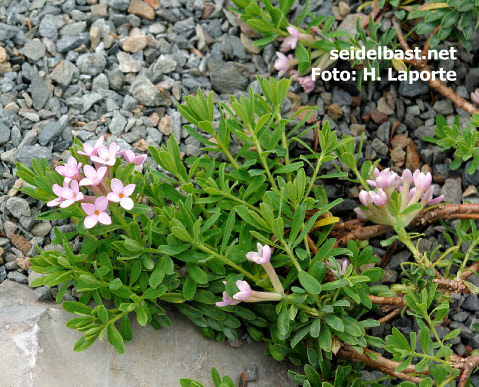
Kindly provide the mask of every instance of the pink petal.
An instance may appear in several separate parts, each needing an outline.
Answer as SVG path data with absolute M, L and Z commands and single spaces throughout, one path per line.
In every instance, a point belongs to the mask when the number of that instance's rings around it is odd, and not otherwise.
M 128 163 L 133 163 L 133 158 L 134 160 L 135 156 L 134 152 L 130 150 L 126 150 L 123 155 L 124 155 L 125 159 Z
M 89 186 L 93 185 L 94 181 L 92 179 L 88 178 L 85 178 L 81 180 L 79 184 L 81 186 Z
M 123 195 L 125 196 L 129 196 L 134 192 L 136 185 L 134 184 L 130 184 L 125 187 L 124 187 L 123 191 Z
M 57 184 L 54 184 L 52 187 L 53 192 L 58 196 L 61 196 L 61 194 L 63 190 L 64 189 Z
M 84 227 L 88 229 L 90 229 L 94 227 L 98 222 L 98 216 L 96 215 L 90 215 L 86 217 L 84 221 Z
M 107 167 L 100 167 L 98 170 L 96 175 L 98 179 L 103 179 L 103 178 L 105 175 L 107 171 Z
M 106 225 L 110 225 L 112 222 L 111 218 L 107 213 L 103 212 L 102 212 L 98 215 L 98 219 L 100 223 Z
M 81 203 L 81 205 L 83 209 L 87 215 L 93 215 L 95 212 L 95 205 L 90 203 Z
M 70 206 L 71 205 L 76 201 L 72 199 L 68 199 L 68 200 L 63 201 L 60 205 L 61 208 L 65 208 Z
M 96 176 L 96 171 L 93 167 L 89 165 L 85 165 L 83 169 L 83 171 L 86 177 L 90 179 L 94 179 Z
M 135 163 L 135 165 L 139 166 L 143 164 L 147 157 L 147 155 L 139 155 L 133 159 L 133 163 Z
M 132 199 L 130 198 L 125 197 L 121 199 L 120 203 L 121 207 L 122 207 L 127 210 L 131 210 L 134 206 L 134 203 Z
M 97 153 L 100 159 L 105 159 L 109 156 L 109 152 L 107 148 L 106 147 L 102 145 L 97 148 Z
M 120 199 L 119 195 L 112 192 L 107 195 L 107 199 L 112 202 L 120 202 L 121 199 Z
M 101 212 L 103 212 L 107 209 L 108 205 L 108 201 L 107 197 L 102 196 L 98 198 L 97 198 L 95 202 L 95 209 Z
M 92 156 L 90 157 L 91 161 L 98 163 L 104 163 L 104 159 L 99 157 L 100 156 Z
M 444 199 L 444 195 L 442 195 L 434 199 L 429 200 L 428 203 L 429 204 L 433 205 L 434 204 L 440 203 Z
M 73 192 L 78 193 L 79 191 L 79 185 L 78 181 L 74 180 L 71 183 L 71 188 Z
M 62 200 L 58 198 L 48 202 L 47 205 L 48 207 L 52 207 L 57 206 L 62 202 Z
M 101 146 L 103 144 L 104 140 L 104 136 L 100 136 L 98 140 L 97 140 L 95 144 L 95 148 L 97 148 Z
M 111 180 L 111 188 L 114 193 L 118 195 L 124 192 L 124 185 L 122 181 L 116 178 L 115 178 Z

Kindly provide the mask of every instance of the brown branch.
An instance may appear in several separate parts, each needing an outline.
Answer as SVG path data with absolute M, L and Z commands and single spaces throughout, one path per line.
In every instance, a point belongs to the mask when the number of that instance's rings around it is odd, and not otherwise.
M 319 250 L 315 243 L 310 236 L 308 232 L 307 234 L 307 237 L 308 245 L 312 253 L 315 255 L 317 254 Z
M 462 368 L 462 372 L 461 372 L 459 380 L 458 387 L 465 387 L 470 374 L 475 367 L 479 366 L 479 356 L 477 355 L 475 356 L 471 356 L 465 359 L 459 359 L 455 362 L 458 363 L 453 366 L 456 368 Z
M 474 263 L 461 273 L 460 278 L 463 280 L 467 279 L 467 278 L 476 273 L 479 269 L 479 261 Z
M 340 357 L 347 360 L 364 363 L 369 367 L 383 372 L 396 378 L 409 381 L 418 384 L 423 380 L 421 377 L 410 375 L 407 373 L 416 373 L 414 366 L 410 365 L 402 372 L 396 372 L 395 369 L 401 363 L 384 358 L 380 354 L 363 347 L 364 353 L 360 353 L 355 349 L 349 345 L 343 343 L 337 354 Z M 422 374 L 428 374 L 428 371 L 424 370 Z
M 464 215 L 471 215 L 473 220 L 479 213 L 479 204 L 466 203 L 457 205 L 451 204 L 444 204 L 422 212 L 419 216 L 414 219 L 410 226 L 414 228 L 420 228 L 435 221 L 440 218 L 444 220 L 451 219 L 456 219 L 463 218 Z
M 401 309 L 400 308 L 396 308 L 398 309 L 395 309 L 391 312 L 385 316 L 377 320 L 381 324 L 386 322 L 392 319 L 397 316 L 397 315 L 401 313 Z
M 382 235 L 393 230 L 392 226 L 380 225 L 374 225 L 370 226 L 359 228 L 353 231 L 338 239 L 333 247 L 342 247 L 347 245 L 348 241 L 353 239 L 356 240 L 365 240 L 373 237 Z
M 380 297 L 372 295 L 369 295 L 369 299 L 371 300 L 373 304 L 384 305 L 392 305 L 400 307 L 403 307 L 407 305 L 405 300 L 404 297 L 399 296 L 395 297 Z
M 453 293 L 460 293 L 465 294 L 472 293 L 469 289 L 464 283 L 462 279 L 455 278 L 450 280 L 445 278 L 436 278 L 432 280 L 433 283 L 437 283 L 439 288 L 440 288 L 444 289 Z
M 431 71 L 426 61 L 415 59 L 410 60 L 405 60 L 403 61 L 410 64 L 421 72 L 426 72 L 430 73 L 428 82 L 431 87 L 436 90 L 455 104 L 470 114 L 478 114 L 479 110 L 475 106 L 456 94 L 451 88 L 447 86 L 435 77 L 433 79 Z M 402 32 L 400 24 L 397 18 L 393 18 L 392 22 L 397 31 L 397 37 L 402 48 L 405 52 L 410 49 L 405 38 Z M 429 48 L 429 38 L 426 44 Z
M 376 17 L 381 10 L 378 5 L 378 0 L 373 0 L 372 4 L 373 8 L 373 10 L 371 14 L 364 18 L 365 19 L 361 22 L 361 26 L 363 30 L 364 29 L 368 26 L 370 17 L 368 17 L 372 15 L 373 18 L 373 22 L 376 18 Z
M 427 39 L 427 40 L 424 46 L 421 54 L 422 56 L 427 58 L 430 46 L 430 40 L 433 35 L 441 28 L 441 25 L 439 25 L 433 30 Z
M 419 229 L 438 220 L 440 218 L 444 220 L 453 219 L 479 219 L 479 204 L 466 203 L 458 205 L 450 204 L 444 204 L 422 212 L 412 221 L 408 228 L 413 229 Z M 382 235 L 393 230 L 392 226 L 376 225 L 363 227 L 364 222 L 357 219 L 336 224 L 333 228 L 331 236 L 338 238 L 334 247 L 341 247 L 346 246 L 349 240 L 365 240 Z M 349 231 L 345 234 L 343 233 Z

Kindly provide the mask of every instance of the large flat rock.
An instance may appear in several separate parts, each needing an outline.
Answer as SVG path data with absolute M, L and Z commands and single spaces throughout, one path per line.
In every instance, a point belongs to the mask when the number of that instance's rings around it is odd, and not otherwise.
M 118 355 L 105 339 L 97 342 L 85 352 L 77 353 L 73 351 L 74 344 L 81 334 L 65 327 L 66 322 L 74 316 L 63 310 L 59 304 L 36 301 L 33 291 L 24 285 L 6 279 L 0 286 L 0 383 L 1 387 L 32 386 L 102 387 L 107 386 L 155 386 L 168 387 L 179 386 L 179 378 L 190 378 L 200 381 L 206 386 L 212 386 L 210 371 L 214 365 L 222 375 L 227 375 L 238 381 L 242 372 L 253 366 L 257 367 L 258 380 L 247 385 L 254 387 L 277 387 L 294 385 L 287 377 L 288 364 L 277 362 L 270 357 L 264 356 L 265 345 L 261 343 L 245 344 L 239 348 L 232 348 L 226 344 L 204 338 L 192 323 L 181 315 L 169 314 L 174 327 L 157 331 L 150 327 L 140 327 L 132 318 L 133 340 L 125 345 L 125 355 Z

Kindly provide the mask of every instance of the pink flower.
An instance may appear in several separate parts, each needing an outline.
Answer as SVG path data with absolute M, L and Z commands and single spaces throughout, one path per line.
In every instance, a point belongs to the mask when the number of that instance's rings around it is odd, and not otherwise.
M 470 94 L 470 97 L 473 102 L 474 103 L 479 105 L 479 89 L 476 89 L 475 92 Z
M 427 190 L 430 186 L 432 182 L 432 176 L 430 172 L 428 172 L 425 174 L 421 172 L 418 170 L 416 170 L 413 175 L 414 184 L 417 189 L 423 191 Z
M 132 163 L 136 165 L 136 166 L 140 166 L 143 164 L 147 157 L 148 156 L 144 154 L 142 155 L 136 156 L 133 151 L 129 150 L 126 150 L 123 155 L 124 155 L 125 159 L 128 163 Z
M 234 300 L 243 301 L 248 301 L 252 294 L 252 290 L 250 286 L 246 281 L 238 280 L 236 283 L 236 285 L 240 291 L 236 293 L 233 297 Z
M 369 191 L 369 194 L 374 204 L 379 207 L 384 206 L 386 203 L 388 198 L 385 192 L 380 188 L 377 193 L 373 192 L 374 191 Z
M 97 155 L 97 151 L 99 147 L 103 145 L 104 140 L 104 136 L 101 136 L 96 142 L 94 146 L 90 145 L 91 144 L 85 143 L 83 145 L 83 151 L 78 151 L 79 154 L 84 155 L 89 157 Z
M 401 178 L 400 178 L 403 183 L 411 183 L 413 180 L 413 176 L 410 170 L 409 169 L 405 169 L 402 174 Z
M 227 293 L 225 290 L 223 293 L 223 301 L 218 302 L 215 304 L 219 307 L 222 307 L 230 305 L 236 305 L 240 303 L 240 301 L 236 301 L 232 299 L 231 298 Z
M 81 177 L 81 175 L 79 171 L 82 166 L 82 163 L 78 163 L 76 159 L 75 158 L 71 156 L 68 161 L 67 164 L 58 166 L 55 169 L 59 174 L 68 179 L 69 179 L 73 180 Z
M 269 262 L 271 258 L 271 248 L 268 244 L 263 246 L 259 243 L 257 243 L 257 247 L 258 251 L 256 252 L 253 251 L 246 254 L 246 258 L 249 260 L 258 264 L 264 264 Z
M 119 148 L 117 144 L 115 143 L 111 143 L 109 149 L 104 146 L 102 146 L 98 147 L 97 152 L 97 156 L 91 156 L 91 160 L 98 163 L 107 165 L 112 166 L 116 163 L 116 158 L 119 152 Z
M 313 81 L 311 77 L 306 76 L 298 79 L 298 80 L 300 84 L 303 88 L 306 93 L 308 93 L 314 90 L 315 86 L 315 82 Z
M 68 189 L 69 185 L 69 180 L 65 179 L 63 183 L 63 187 L 61 187 L 57 184 L 54 184 L 52 187 L 53 192 L 57 195 L 57 198 L 52 200 L 46 204 L 48 205 L 46 206 L 52 207 L 60 205 L 64 200 L 66 200 L 63 195 L 65 191 L 65 189 Z
M 274 68 L 279 71 L 278 76 L 280 77 L 287 72 L 290 68 L 289 61 L 294 58 L 292 58 L 292 55 L 288 55 L 288 57 L 287 57 L 283 54 L 281 52 L 277 52 L 277 59 L 274 63 Z
M 362 204 L 367 207 L 368 206 L 373 203 L 372 199 L 368 192 L 364 190 L 362 190 L 359 194 L 359 199 L 361 203 Z
M 109 225 L 112 223 L 111 217 L 105 212 L 108 206 L 108 200 L 105 196 L 101 196 L 96 199 L 94 204 L 88 203 L 81 203 L 83 209 L 87 215 L 84 220 L 84 224 L 85 228 L 89 229 L 93 228 L 99 221 L 100 224 Z
M 60 204 L 60 207 L 63 208 L 69 207 L 69 206 L 78 201 L 80 201 L 84 199 L 84 195 L 79 189 L 79 185 L 78 181 L 74 180 L 71 181 L 71 188 L 65 187 L 63 189 L 62 195 L 65 200 Z
M 330 269 L 334 276 L 337 278 L 341 275 L 345 275 L 346 272 L 350 264 L 350 260 L 346 258 L 342 259 L 335 260 L 338 264 L 338 270 Z M 335 263 L 332 259 L 328 259 L 327 264 L 330 266 L 336 267 Z
M 83 169 L 84 173 L 86 177 L 80 181 L 80 186 L 94 186 L 98 185 L 102 182 L 105 175 L 107 171 L 107 167 L 101 167 L 97 170 L 95 170 L 92 166 L 88 165 L 86 165 Z
M 390 187 L 395 188 L 402 182 L 398 179 L 398 175 L 394 172 L 389 170 L 391 169 L 387 168 L 380 172 L 376 169 L 373 174 L 374 179 L 367 180 L 368 185 L 374 186 L 385 189 Z
M 286 52 L 292 49 L 295 49 L 298 41 L 300 37 L 300 32 L 293 26 L 289 26 L 288 25 L 287 30 L 289 32 L 290 36 L 286 38 L 285 39 L 281 45 L 280 51 L 285 52 Z
M 127 210 L 131 210 L 134 206 L 134 202 L 129 196 L 134 192 L 135 188 L 135 184 L 130 184 L 125 187 L 122 181 L 114 177 L 111 182 L 111 186 L 112 192 L 107 195 L 107 199 L 112 202 L 119 202 L 121 207 Z

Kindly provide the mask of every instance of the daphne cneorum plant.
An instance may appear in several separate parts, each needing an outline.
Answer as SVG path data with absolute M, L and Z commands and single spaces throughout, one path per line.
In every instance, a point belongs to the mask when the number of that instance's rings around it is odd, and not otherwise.
M 438 253 L 420 254 L 413 240 L 421 236 L 405 229 L 429 205 L 442 198 L 433 199 L 430 175 L 406 170 L 401 175 L 389 170 L 379 170 L 379 162 L 361 161 L 362 140 L 358 145 L 350 135 L 341 137 L 325 123 L 322 128 L 305 126 L 311 112 L 308 107 L 286 118 L 280 112 L 292 80 L 258 79 L 262 93 L 249 92 L 248 97 L 230 97 L 229 104 L 214 104 L 212 94 L 205 96 L 200 90 L 177 109 L 190 124 L 184 128 L 211 153 L 183 160 L 173 135 L 162 148 L 149 147 L 149 154 L 159 167 L 154 169 L 145 156 L 119 150 L 117 145 L 100 139 L 94 144 L 83 144 L 76 140 L 67 163 L 51 171 L 46 160 L 32 161 L 32 170 L 18 163 L 17 174 L 27 183 L 21 191 L 46 203 L 51 209 L 38 215 L 41 220 L 69 219 L 77 228 L 66 235 L 55 229 L 54 243 L 62 244 L 66 252 L 42 251 L 30 261 L 32 270 L 45 275 L 35 280 L 31 286 L 59 286 L 58 303 L 71 282 L 81 296 L 77 302 L 63 301 L 63 308 L 76 316 L 66 325 L 84 334 L 73 349 L 81 352 L 105 336 L 120 354 L 124 352 L 124 342 L 133 339 L 129 320 L 134 317 L 142 327 L 149 324 L 158 329 L 172 325 L 166 312 L 173 307 L 196 324 L 205 336 L 221 341 L 238 337 L 237 329 L 243 327 L 254 340 L 268 341 L 268 354 L 280 361 L 286 359 L 303 368 L 305 373 L 288 372 L 292 380 L 305 386 L 378 385 L 360 380 L 364 365 L 386 371 L 386 379 L 399 377 L 407 387 L 411 382 L 443 386 L 458 377 L 461 368 L 447 341 L 455 337 L 456 331 L 439 340 L 436 329 L 448 312 L 447 280 L 464 287 L 463 275 L 474 258 L 478 238 L 467 239 L 468 227 L 460 228 L 462 242 L 471 243 L 471 253 L 460 256 L 455 245 L 436 259 Z M 414 253 L 415 261 L 403 266 L 403 282 L 392 287 L 376 284 L 385 274 L 372 247 L 365 241 L 351 239 L 341 248 L 331 233 L 339 219 L 332 215 L 341 198 L 330 202 L 321 181 L 342 178 L 362 185 L 360 218 L 388 226 L 397 233 L 384 244 L 397 238 Z M 395 330 L 385 341 L 368 333 L 370 328 L 380 325 L 373 310 L 392 300 L 392 304 L 419 319 L 422 350 L 417 353 L 414 334 L 408 340 Z M 317 130 L 320 152 L 314 152 L 300 137 L 309 130 Z M 441 283 L 429 280 L 445 261 L 448 266 Z M 215 386 L 231 385 L 231 379 L 211 372 Z M 295 156 L 291 144 L 299 143 L 311 154 Z M 337 163 L 338 172 L 323 174 L 325 162 Z M 74 252 L 69 241 L 79 237 L 83 243 L 80 252 Z M 370 348 L 383 348 L 394 356 L 391 361 Z M 461 266 L 461 276 L 449 276 L 456 264 Z M 183 378 L 183 386 L 199 386 L 198 382 Z M 215 108 L 220 112 L 218 122 L 213 121 Z M 338 159 L 350 169 L 342 172 Z M 430 367 L 423 373 L 426 359 Z

